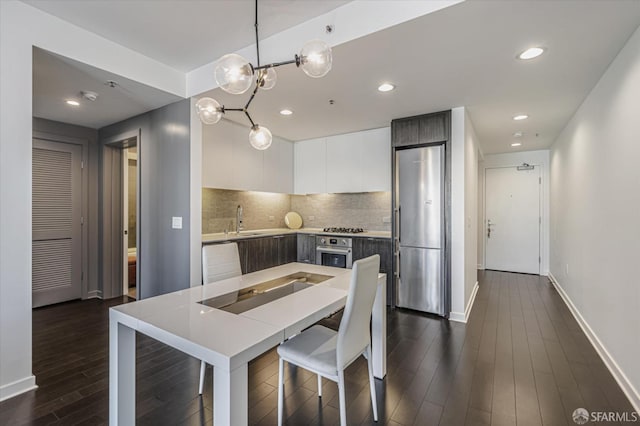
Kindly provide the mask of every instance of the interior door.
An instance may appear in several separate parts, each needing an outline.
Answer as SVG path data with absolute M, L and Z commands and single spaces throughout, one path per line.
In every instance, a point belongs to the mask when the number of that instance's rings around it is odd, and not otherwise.
M 32 186 L 32 302 L 35 307 L 81 298 L 82 263 L 81 242 L 82 229 L 81 218 L 81 171 L 82 146 L 37 139 L 33 139 Z
M 485 269 L 536 274 L 540 274 L 540 169 L 537 165 L 530 169 L 520 170 L 516 167 L 494 168 L 488 168 L 485 172 L 485 186 L 486 190 L 485 209 Z

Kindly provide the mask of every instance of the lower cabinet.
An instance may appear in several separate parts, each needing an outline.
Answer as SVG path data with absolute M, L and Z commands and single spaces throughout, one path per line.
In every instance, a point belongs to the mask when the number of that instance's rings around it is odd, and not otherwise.
M 242 273 L 245 274 L 296 261 L 297 253 L 297 243 L 296 234 L 290 235 L 282 235 L 238 240 L 234 241 L 238 244 Z
M 387 290 L 387 304 L 391 305 L 393 292 L 392 285 L 392 244 L 391 239 L 382 238 L 356 237 L 353 240 L 353 261 L 355 261 L 376 254 L 380 254 L 380 272 L 387 274 L 386 278 Z
M 297 262 L 315 264 L 316 246 L 316 234 L 297 234 Z

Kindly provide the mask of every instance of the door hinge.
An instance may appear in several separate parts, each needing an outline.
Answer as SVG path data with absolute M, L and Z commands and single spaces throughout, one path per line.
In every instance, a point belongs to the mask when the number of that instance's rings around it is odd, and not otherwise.
M 84 225 L 84 218 L 82 215 L 81 220 L 81 225 Z
M 539 177 L 539 184 L 541 184 L 541 177 Z
M 84 169 L 84 162 L 82 159 L 81 164 L 81 169 Z

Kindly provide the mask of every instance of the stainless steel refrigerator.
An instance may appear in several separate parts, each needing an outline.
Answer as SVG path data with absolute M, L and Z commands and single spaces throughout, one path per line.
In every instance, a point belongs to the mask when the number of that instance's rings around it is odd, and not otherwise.
M 445 278 L 444 269 L 445 261 L 444 240 L 445 236 L 444 195 L 444 176 L 445 166 L 444 145 L 433 146 L 400 150 L 396 150 L 396 186 L 395 191 L 398 280 L 397 285 L 397 306 L 437 314 L 443 316 L 447 315 Z

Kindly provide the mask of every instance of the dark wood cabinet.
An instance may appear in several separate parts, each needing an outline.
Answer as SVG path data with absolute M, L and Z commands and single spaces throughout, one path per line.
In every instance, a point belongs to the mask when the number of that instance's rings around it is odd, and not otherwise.
M 281 235 L 235 240 L 238 246 L 240 260 L 242 273 L 245 274 L 296 261 L 297 253 L 297 238 L 295 233 L 290 235 Z
M 316 234 L 297 234 L 297 262 L 315 264 L 316 246 Z
M 278 242 L 278 265 L 286 264 L 297 261 L 297 234 L 292 234 L 290 235 L 285 235 L 280 238 Z
M 380 254 L 380 271 L 387 274 L 386 280 L 387 286 L 387 304 L 391 304 L 392 300 L 392 244 L 390 239 L 384 238 L 357 237 L 353 239 L 353 261 L 354 261 L 376 254 Z
M 392 146 L 397 147 L 442 142 L 449 140 L 450 130 L 450 111 L 445 111 L 423 115 L 392 120 L 391 126 L 392 138 Z

